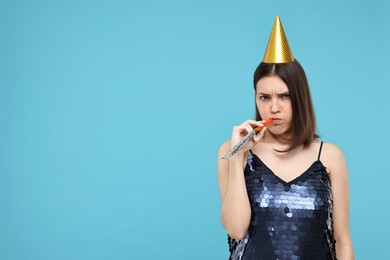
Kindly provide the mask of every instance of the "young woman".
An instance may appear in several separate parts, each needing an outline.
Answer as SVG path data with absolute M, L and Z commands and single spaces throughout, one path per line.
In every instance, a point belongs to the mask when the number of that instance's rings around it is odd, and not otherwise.
M 230 259 L 313 259 L 317 260 L 328 259 L 353 259 L 353 251 L 349 228 L 349 190 L 347 169 L 343 153 L 336 145 L 318 141 L 316 133 L 316 122 L 308 84 L 304 71 L 299 63 L 292 57 L 291 50 L 288 58 L 279 63 L 265 58 L 255 71 L 254 78 L 254 86 L 256 102 L 256 120 L 248 120 L 233 128 L 232 138 L 220 146 L 218 160 L 218 176 L 222 202 L 221 222 L 227 230 L 230 253 Z M 250 131 L 270 118 L 274 121 L 259 133 L 229 160 L 220 159 L 224 155 Z M 280 34 L 285 35 L 278 16 L 273 30 L 281 30 Z M 273 35 L 267 48 L 266 56 L 269 51 Z M 284 49 L 289 48 L 286 38 Z M 284 48 L 273 48 L 277 51 Z

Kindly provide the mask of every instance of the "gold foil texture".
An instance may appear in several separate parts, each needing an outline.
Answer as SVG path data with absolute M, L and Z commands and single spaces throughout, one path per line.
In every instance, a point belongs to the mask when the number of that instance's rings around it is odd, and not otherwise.
M 290 62 L 295 60 L 293 56 L 289 45 L 283 29 L 282 24 L 278 15 L 277 15 L 275 20 L 268 44 L 263 60 L 263 62 L 268 63 L 285 63 Z

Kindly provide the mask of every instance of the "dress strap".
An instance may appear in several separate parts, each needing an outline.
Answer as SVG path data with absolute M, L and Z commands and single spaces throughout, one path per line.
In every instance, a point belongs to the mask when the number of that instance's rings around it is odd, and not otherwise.
M 252 156 L 253 156 L 253 153 L 251 149 L 249 150 Z
M 318 159 L 316 160 L 320 160 L 321 153 L 323 144 L 323 142 L 322 140 L 320 146 L 319 150 Z

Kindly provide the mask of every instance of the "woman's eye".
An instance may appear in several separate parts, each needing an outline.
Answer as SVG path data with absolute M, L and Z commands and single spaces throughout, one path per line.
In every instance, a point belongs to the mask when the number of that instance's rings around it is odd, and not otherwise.
M 289 99 L 290 98 L 290 94 L 282 94 L 282 98 L 285 99 Z

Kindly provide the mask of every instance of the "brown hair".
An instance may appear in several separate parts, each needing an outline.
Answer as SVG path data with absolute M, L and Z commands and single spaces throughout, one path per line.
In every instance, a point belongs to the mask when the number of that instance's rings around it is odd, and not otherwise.
M 276 76 L 283 80 L 289 90 L 292 107 L 292 120 L 291 131 L 292 137 L 290 146 L 287 150 L 279 152 L 288 152 L 303 144 L 305 148 L 314 140 L 319 137 L 316 133 L 316 120 L 307 79 L 303 69 L 297 60 L 292 62 L 276 64 L 272 63 L 266 63 L 262 62 L 257 68 L 254 74 L 254 87 L 256 92 L 256 83 L 262 78 L 268 76 Z M 262 119 L 256 107 L 256 120 L 258 121 Z

